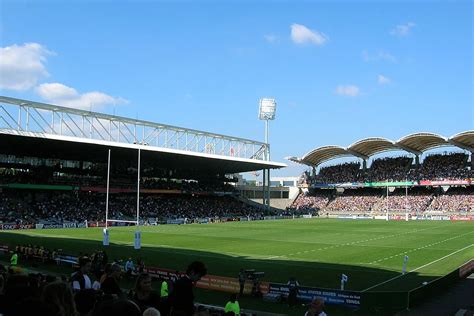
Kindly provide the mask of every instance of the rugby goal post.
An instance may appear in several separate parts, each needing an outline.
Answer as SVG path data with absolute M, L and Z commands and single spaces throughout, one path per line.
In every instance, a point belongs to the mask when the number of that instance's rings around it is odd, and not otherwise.
M 135 224 L 136 230 L 134 233 L 134 249 L 141 249 L 141 232 L 139 228 L 139 212 L 140 200 L 139 202 L 140 194 L 140 170 L 141 154 L 141 150 L 139 147 L 138 152 L 138 156 L 137 195 L 136 220 L 109 219 L 109 201 L 110 179 L 110 171 L 111 149 L 108 150 L 108 157 L 107 180 L 106 200 L 105 221 L 105 227 L 103 231 L 103 245 L 108 247 L 110 238 L 110 233 L 108 229 L 109 223 L 130 223 Z

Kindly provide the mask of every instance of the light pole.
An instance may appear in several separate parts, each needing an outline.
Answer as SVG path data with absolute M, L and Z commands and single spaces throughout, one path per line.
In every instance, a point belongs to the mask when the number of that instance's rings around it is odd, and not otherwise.
M 265 121 L 265 140 L 266 148 L 264 152 L 264 160 L 269 161 L 270 159 L 269 131 L 269 120 L 274 120 L 276 111 L 276 103 L 275 99 L 267 98 L 263 98 L 259 100 L 259 119 Z M 263 202 L 264 206 L 268 209 L 270 208 L 270 169 L 263 169 Z

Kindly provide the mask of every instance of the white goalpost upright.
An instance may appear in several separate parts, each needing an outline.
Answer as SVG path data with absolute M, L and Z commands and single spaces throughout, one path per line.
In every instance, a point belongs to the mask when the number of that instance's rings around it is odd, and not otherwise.
M 137 182 L 137 201 L 136 216 L 136 220 L 127 220 L 113 219 L 109 219 L 109 199 L 110 183 L 110 179 L 111 149 L 108 150 L 107 187 L 106 194 L 106 200 L 105 223 L 105 227 L 103 231 L 103 245 L 108 247 L 109 243 L 110 234 L 108 228 L 108 222 L 127 223 L 132 223 L 136 225 L 136 230 L 134 234 L 134 249 L 141 249 L 141 232 L 139 228 L 139 211 L 140 185 L 140 176 L 141 150 L 139 147 L 138 151 Z
M 134 243 L 134 249 L 140 249 L 141 247 L 141 232 L 139 226 L 139 210 L 140 200 L 139 202 L 140 194 L 140 174 L 141 154 L 141 150 L 139 147 L 138 152 L 138 157 L 137 184 L 137 199 L 136 220 L 136 227 Z

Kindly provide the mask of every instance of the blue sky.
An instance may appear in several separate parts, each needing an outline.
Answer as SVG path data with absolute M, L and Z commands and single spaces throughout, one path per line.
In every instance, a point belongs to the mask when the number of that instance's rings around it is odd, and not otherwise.
M 361 138 L 375 136 L 397 139 L 412 132 L 428 131 L 450 136 L 458 132 L 474 128 L 473 75 L 473 5 L 471 1 L 165 1 L 17 1 L 1 0 L 0 5 L 0 86 L 2 95 L 89 109 L 91 103 L 93 110 L 263 141 L 264 124 L 257 119 L 259 97 L 274 97 L 277 101 L 277 118 L 270 127 L 273 160 L 284 162 L 287 156 L 301 156 L 315 147 L 333 144 L 345 146 Z M 289 162 L 290 167 L 272 175 L 297 175 L 304 169 Z

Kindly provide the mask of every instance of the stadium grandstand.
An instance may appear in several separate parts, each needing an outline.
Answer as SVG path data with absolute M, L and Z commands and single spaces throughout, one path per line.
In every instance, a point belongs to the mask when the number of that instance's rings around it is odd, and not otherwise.
M 281 168 L 286 165 L 266 160 L 269 145 L 257 141 L 138 120 L 0 96 L 1 121 L 0 126 L 0 189 L 2 193 L 0 203 L 0 223 L 7 224 L 33 225 L 38 223 L 53 225 L 89 222 L 104 226 L 105 216 L 107 184 L 110 192 L 109 218 L 132 221 L 136 218 L 137 206 L 137 177 L 139 173 L 140 221 L 146 223 L 215 220 L 225 220 L 243 216 L 259 217 L 268 211 L 239 199 L 234 188 L 237 173 L 256 170 Z M 110 167 L 109 184 L 107 180 L 108 167 Z M 107 159 L 110 149 L 110 165 Z
M 300 180 L 302 191 L 290 207 L 290 210 L 319 211 L 326 214 L 363 214 L 378 215 L 382 213 L 395 215 L 408 213 L 423 216 L 430 214 L 474 214 L 474 191 L 472 185 L 474 181 L 473 161 L 474 143 L 474 131 L 465 131 L 449 137 L 428 133 L 414 133 L 401 138 L 397 141 L 379 137 L 368 138 L 357 141 L 348 147 L 336 146 L 325 146 L 314 149 L 301 158 L 291 157 L 289 160 L 308 166 L 312 169 L 303 173 Z M 329 161 L 343 157 L 353 157 L 359 160 L 330 165 Z M 392 151 L 406 151 L 404 156 L 387 156 L 379 158 L 373 156 Z M 432 150 L 445 147 L 449 151 L 438 152 Z

